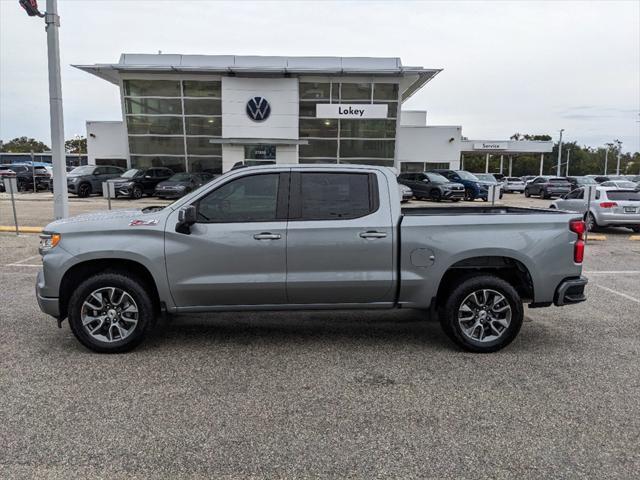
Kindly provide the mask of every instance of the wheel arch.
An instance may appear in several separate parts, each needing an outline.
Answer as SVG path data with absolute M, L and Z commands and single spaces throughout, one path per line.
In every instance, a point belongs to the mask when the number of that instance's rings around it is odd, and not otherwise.
M 60 318 L 65 318 L 68 314 L 68 304 L 75 287 L 85 279 L 96 274 L 112 272 L 123 273 L 134 278 L 143 283 L 150 295 L 155 308 L 159 311 L 161 306 L 158 288 L 151 272 L 142 264 L 133 260 L 121 258 L 108 258 L 106 259 L 96 259 L 88 260 L 75 264 L 65 272 L 60 282 L 59 297 Z
M 534 282 L 530 270 L 522 261 L 510 256 L 488 255 L 470 257 L 459 260 L 448 267 L 441 278 L 436 295 L 436 305 L 443 305 L 450 292 L 465 278 L 478 275 L 493 275 L 504 280 L 513 286 L 524 301 L 534 301 Z

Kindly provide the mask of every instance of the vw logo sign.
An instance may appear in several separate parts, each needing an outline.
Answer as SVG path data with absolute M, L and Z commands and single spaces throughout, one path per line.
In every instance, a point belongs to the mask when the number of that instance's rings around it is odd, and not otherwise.
M 255 121 L 264 121 L 269 117 L 271 108 L 268 102 L 264 97 L 257 96 L 251 98 L 247 103 L 246 108 L 246 112 L 249 117 L 250 118 Z

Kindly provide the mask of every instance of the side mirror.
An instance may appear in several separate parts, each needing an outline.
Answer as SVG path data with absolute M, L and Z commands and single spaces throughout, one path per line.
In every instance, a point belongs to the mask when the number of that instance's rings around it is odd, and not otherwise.
M 176 232 L 190 234 L 190 227 L 197 222 L 197 211 L 195 206 L 189 205 L 179 210 L 178 215 L 178 221 L 176 225 Z

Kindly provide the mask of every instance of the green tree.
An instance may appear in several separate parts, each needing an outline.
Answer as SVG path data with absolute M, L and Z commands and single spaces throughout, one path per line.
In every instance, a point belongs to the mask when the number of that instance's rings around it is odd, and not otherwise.
M 32 151 L 36 153 L 41 153 L 46 151 L 50 151 L 50 147 L 43 143 L 33 138 L 29 138 L 24 136 L 13 139 L 3 144 L 1 150 L 2 152 L 21 153 L 28 153 Z
M 72 154 L 83 154 L 87 153 L 87 140 L 84 136 L 79 138 L 76 138 L 65 141 L 65 149 L 67 153 Z

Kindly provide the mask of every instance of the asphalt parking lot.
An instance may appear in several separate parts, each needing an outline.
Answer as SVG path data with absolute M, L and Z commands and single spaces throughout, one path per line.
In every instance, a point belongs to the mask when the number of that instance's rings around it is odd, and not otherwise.
M 447 340 L 436 322 L 414 311 L 374 312 L 239 313 L 180 316 L 159 324 L 151 337 L 133 353 L 107 356 L 90 353 L 76 341 L 65 322 L 62 329 L 38 310 L 33 289 L 39 262 L 36 235 L 0 234 L 0 367 L 0 478 L 481 478 L 637 478 L 640 470 L 640 242 L 629 240 L 630 230 L 606 229 L 607 241 L 588 243 L 584 270 L 589 279 L 587 303 L 569 307 L 528 310 L 520 335 L 507 349 L 491 355 L 464 354 Z M 50 217 L 48 201 L 21 199 L 25 225 L 42 226 Z M 72 213 L 104 208 L 106 200 L 72 200 Z M 515 205 L 543 202 L 510 194 L 502 200 Z M 0 198 L 0 223 L 5 225 L 8 203 Z M 146 198 L 144 202 L 117 201 L 125 208 L 159 201 Z

